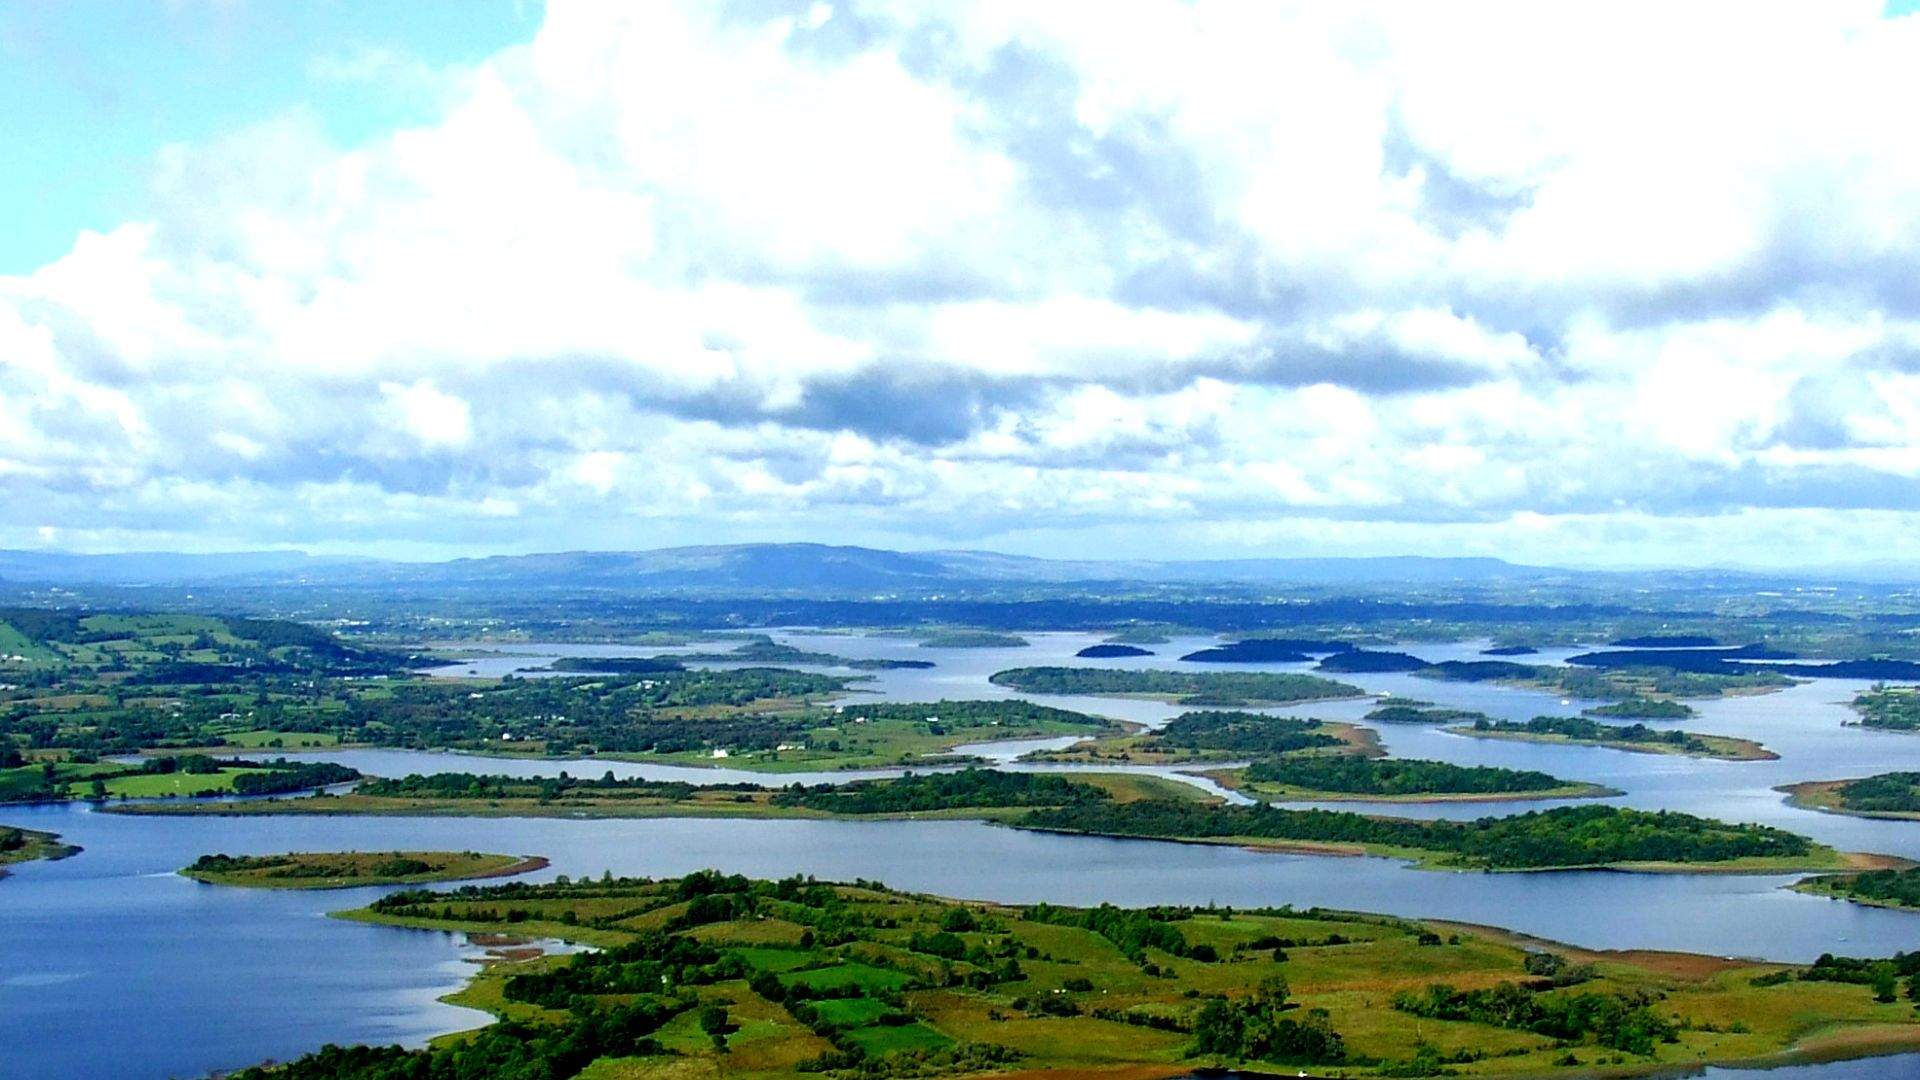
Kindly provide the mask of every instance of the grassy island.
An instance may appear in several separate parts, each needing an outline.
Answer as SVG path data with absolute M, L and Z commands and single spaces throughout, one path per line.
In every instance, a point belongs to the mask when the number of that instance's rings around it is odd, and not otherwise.
M 1594 746 L 1634 752 L 1679 755 L 1737 761 L 1775 760 L 1779 756 L 1758 743 L 1746 739 L 1650 728 L 1643 724 L 1615 725 L 1581 717 L 1536 717 L 1526 722 L 1480 720 L 1470 725 L 1448 728 L 1450 732 L 1475 737 Z
M 1312 719 L 1279 717 L 1247 712 L 1214 710 L 1184 713 L 1157 730 L 1094 739 L 1059 750 L 1030 752 L 1023 760 L 1038 761 L 1145 764 L 1172 764 L 1231 761 L 1287 755 L 1350 754 L 1372 756 L 1381 754 L 1375 735 L 1368 729 L 1350 724 Z
M 1855 780 L 1817 781 L 1788 785 L 1777 789 L 1789 795 L 1789 803 L 1797 807 L 1872 818 L 1907 820 L 1920 820 L 1920 772 L 1892 772 Z
M 1223 785 L 1269 801 L 1502 801 L 1601 797 L 1620 794 L 1607 787 L 1561 779 L 1542 772 L 1494 767 L 1467 767 L 1438 761 L 1317 756 L 1258 761 L 1244 768 L 1206 774 Z
M 1593 952 L 1482 928 L 1322 910 L 1009 906 L 897 892 L 875 882 L 759 881 L 704 871 L 678 880 L 598 879 L 398 892 L 346 917 L 399 927 L 552 936 L 600 946 L 599 951 L 491 964 L 453 1001 L 491 1011 L 499 1022 L 423 1049 L 330 1047 L 284 1065 L 242 1071 L 238 1080 L 392 1080 L 403 1077 L 535 1076 L 611 1080 L 829 1075 L 867 1078 L 973 1076 L 1159 1078 L 1217 1066 L 1355 1077 L 1525 1075 L 1776 1060 L 1789 1051 L 1892 1052 L 1920 1045 L 1920 1018 L 1878 983 L 1898 962 L 1835 959 L 1807 968 L 1682 954 Z
M 1359 687 L 1318 676 L 1297 673 L 1127 670 L 1052 666 L 1013 668 L 992 674 L 991 682 L 1028 693 L 1148 697 L 1194 705 L 1276 705 L 1367 696 Z
M 1131 803 L 1086 804 L 1033 811 L 1016 820 L 1021 827 L 1108 836 L 1221 843 L 1313 853 L 1386 855 L 1413 859 L 1422 868 L 1461 870 L 1523 870 L 1599 868 L 1662 872 L 1784 872 L 1859 869 L 1888 865 L 1881 857 L 1842 854 L 1794 833 L 1765 826 L 1726 823 L 1677 812 L 1652 812 L 1612 806 L 1567 807 L 1465 821 L 1399 819 L 1341 811 L 1280 809 L 1269 805 L 1213 806 L 1137 800 Z
M 51 860 L 69 857 L 81 851 L 80 847 L 61 843 L 56 834 L 13 827 L 0 827 L 0 877 L 6 876 L 5 865 L 43 859 Z
M 393 851 L 389 852 L 303 852 L 258 856 L 205 855 L 180 871 L 182 875 L 207 884 L 284 889 L 328 889 L 397 884 L 415 884 L 513 876 L 547 867 L 547 859 L 472 852 Z

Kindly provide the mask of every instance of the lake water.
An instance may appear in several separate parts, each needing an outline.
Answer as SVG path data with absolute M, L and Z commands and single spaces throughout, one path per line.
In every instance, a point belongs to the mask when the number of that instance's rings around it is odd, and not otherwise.
M 972 822 L 871 822 L 438 818 L 141 818 L 60 806 L 0 809 L 0 822 L 58 832 L 87 850 L 73 860 L 22 865 L 0 885 L 0 1077 L 185 1077 L 301 1053 L 327 1041 L 411 1043 L 485 1019 L 434 1000 L 462 984 L 479 952 L 460 936 L 365 926 L 325 918 L 325 912 L 362 905 L 381 890 L 312 893 L 219 889 L 171 873 L 206 852 L 263 853 L 286 850 L 475 849 L 548 856 L 551 874 L 676 874 L 707 867 L 766 876 L 868 877 L 910 889 L 1004 901 L 1319 905 L 1486 923 L 1588 946 L 1660 948 L 1804 961 L 1827 951 L 1877 955 L 1920 947 L 1920 916 L 1790 893 L 1788 876 L 1664 876 L 1611 873 L 1461 874 L 1414 871 L 1393 860 L 1296 856 L 1208 846 L 1034 834 Z M 1778 762 L 1734 763 L 1466 738 L 1423 727 L 1381 725 L 1382 740 L 1394 755 L 1532 768 L 1621 788 L 1620 803 L 1780 825 L 1842 847 L 1920 856 L 1920 824 L 1869 821 L 1788 809 L 1772 785 L 1920 767 L 1920 738 L 1842 727 L 1859 684 L 1820 680 L 1777 694 L 1704 703 L 1685 728 L 1758 739 L 1782 755 Z M 1155 645 L 1156 657 L 1097 662 L 1071 658 L 1093 636 L 1034 634 L 1027 649 L 932 650 L 903 639 L 794 633 L 775 636 L 798 647 L 846 656 L 934 659 L 936 669 L 880 671 L 860 691 L 899 700 L 1019 697 L 985 680 L 994 671 L 1017 665 L 1182 666 L 1174 658 L 1213 639 Z M 768 774 L 610 762 L 556 762 L 399 751 L 343 751 L 319 755 L 380 775 L 459 770 L 533 775 L 614 773 L 699 781 L 832 782 L 876 773 Z M 1579 710 L 1549 695 L 1391 675 L 1341 676 L 1373 692 L 1409 696 L 1511 718 Z M 573 654 L 659 655 L 661 648 L 534 646 L 445 670 L 496 675 Z M 1920 1075 L 1920 1059 L 1909 1057 L 1768 1071 L 1767 1079 Z M 1045 696 L 1033 700 L 1156 725 L 1181 710 L 1158 702 Z M 1480 816 L 1542 805 L 1384 806 L 1389 812 Z M 1273 711 L 1356 720 L 1372 702 L 1332 702 Z M 1480 644 L 1408 647 L 1427 659 L 1469 658 Z M 982 752 L 1003 763 L 1026 748 L 993 743 Z M 1232 665 L 1230 669 L 1304 670 L 1298 665 Z

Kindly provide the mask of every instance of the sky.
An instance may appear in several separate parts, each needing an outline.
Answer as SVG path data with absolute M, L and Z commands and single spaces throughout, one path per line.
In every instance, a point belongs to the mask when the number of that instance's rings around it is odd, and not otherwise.
M 1563 565 L 1847 565 L 1920 556 L 1920 140 L 1920 22 L 1906 2 L 1615 4 L 788 2 L 629 3 L 0 0 L 0 530 L 0 546 L 92 551 L 298 548 L 406 557 L 779 539 L 1093 557 L 1484 555 Z

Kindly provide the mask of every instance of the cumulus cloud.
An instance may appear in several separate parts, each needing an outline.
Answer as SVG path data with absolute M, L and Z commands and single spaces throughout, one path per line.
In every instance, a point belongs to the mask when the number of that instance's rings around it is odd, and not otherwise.
M 1772 559 L 1827 514 L 1827 539 L 1793 557 L 1848 558 L 1847 545 L 1901 536 L 1920 487 L 1920 145 L 1897 136 L 1920 83 L 1920 18 L 1883 19 L 1877 3 L 1443 7 L 1151 1 L 1136 4 L 554 3 L 535 39 L 467 68 L 436 72 L 395 53 L 319 52 L 312 77 L 390 86 L 443 103 L 433 121 L 341 148 L 299 113 L 168 151 L 156 165 L 151 210 L 0 288 L 0 541 L 132 546 L 291 543 L 448 552 L 784 536 L 1152 555 L 1171 534 L 1218 553 L 1461 549 L 1543 558 Z M 1697 523 L 1737 513 L 1744 540 Z

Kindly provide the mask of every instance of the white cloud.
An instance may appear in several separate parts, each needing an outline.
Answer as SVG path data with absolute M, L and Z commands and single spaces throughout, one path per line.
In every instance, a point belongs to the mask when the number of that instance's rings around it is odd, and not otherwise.
M 324 51 L 312 76 L 433 92 L 438 119 L 343 150 L 297 114 L 164 154 L 150 215 L 77 240 L 69 255 L 0 289 L 0 542 L 56 520 L 102 543 L 146 547 L 200 528 L 237 543 L 398 544 L 433 535 L 454 548 L 576 546 L 576 525 L 606 545 L 763 534 L 1018 542 L 1107 551 L 1139 521 L 1228 548 L 1268 543 L 1648 554 L 1691 562 L 1701 519 L 1740 512 L 1757 558 L 1790 536 L 1809 558 L 1841 557 L 1859 528 L 1906 550 L 1920 410 L 1920 145 L 1899 136 L 1920 83 L 1920 19 L 1883 20 L 1875 3 L 1422 7 L 1165 1 L 1131 5 L 803 3 L 751 18 L 711 5 L 552 3 L 537 38 L 472 67 L 437 73 L 399 55 Z

